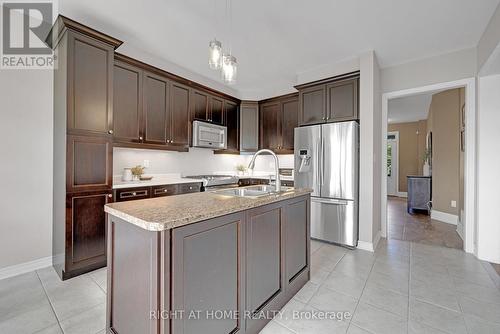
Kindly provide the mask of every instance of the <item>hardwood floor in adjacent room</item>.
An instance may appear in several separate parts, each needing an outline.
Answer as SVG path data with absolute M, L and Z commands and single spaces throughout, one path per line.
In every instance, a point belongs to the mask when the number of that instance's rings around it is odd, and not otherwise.
M 430 216 L 420 213 L 415 213 L 411 214 L 407 213 L 406 198 L 402 198 L 389 196 L 388 201 L 387 215 L 388 219 L 388 238 L 393 239 L 417 242 L 433 245 L 459 249 L 463 249 L 463 242 L 456 230 L 456 226 L 451 224 L 444 223 L 431 219 Z

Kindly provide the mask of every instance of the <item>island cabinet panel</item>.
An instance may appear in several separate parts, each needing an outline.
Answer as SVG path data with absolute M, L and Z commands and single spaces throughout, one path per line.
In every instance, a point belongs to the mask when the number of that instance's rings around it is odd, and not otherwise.
M 286 226 L 286 233 L 285 237 L 286 243 L 286 283 L 289 284 L 308 268 L 309 260 L 309 248 L 308 237 L 309 233 L 308 226 L 308 217 L 309 211 L 307 205 L 308 202 L 302 199 L 298 201 L 290 203 L 287 207 L 285 220 Z
M 76 32 L 68 31 L 67 71 L 68 89 L 68 130 L 77 133 L 102 134 L 108 134 L 112 126 L 112 118 L 113 102 L 112 97 L 113 81 L 113 60 L 114 48 L 110 45 Z
M 183 310 L 185 316 L 181 319 L 172 319 L 172 333 L 183 334 L 194 334 L 198 333 L 217 334 L 243 333 L 242 320 L 235 312 L 243 313 L 243 291 L 242 287 L 244 260 L 242 252 L 243 248 L 243 230 L 244 214 L 238 213 L 196 224 L 174 229 L 172 235 L 172 310 Z M 216 312 L 226 312 L 226 316 L 218 320 Z M 189 319 L 190 312 L 198 312 L 195 319 Z
M 67 278 L 75 276 L 83 272 L 101 267 L 106 265 L 106 216 L 104 210 L 104 205 L 112 202 L 112 194 L 109 190 L 104 192 L 85 192 L 67 195 L 66 202 L 66 249 L 71 251 L 66 252 L 66 266 L 63 275 Z
M 143 80 L 143 72 L 138 68 L 119 61 L 115 61 L 114 68 L 114 75 L 113 79 L 114 83 L 113 96 L 113 135 L 115 141 L 126 142 L 140 142 L 142 134 L 141 122 L 142 112 L 142 100 L 143 90 L 142 86 Z
M 310 195 L 304 195 L 162 231 L 149 231 L 108 213 L 108 296 L 107 331 L 119 334 L 154 333 L 166 334 L 226 334 L 233 333 L 258 334 L 270 320 L 269 315 L 280 310 L 304 285 L 310 279 L 310 244 L 309 229 Z
M 169 106 L 168 102 L 169 98 L 169 83 L 165 78 L 155 74 L 149 73 L 145 73 L 144 77 L 143 120 L 143 125 L 145 133 L 144 142 L 154 144 L 166 144 L 168 137 L 170 125 L 169 112 Z
M 108 262 L 107 317 L 107 328 L 111 328 L 117 334 L 140 333 L 149 334 L 158 333 L 160 327 L 164 327 L 165 312 L 162 318 L 160 310 L 168 312 L 168 303 L 163 302 L 170 299 L 168 289 L 169 283 L 169 275 L 164 275 L 160 273 L 159 263 L 161 258 L 169 258 L 169 249 L 161 246 L 162 242 L 167 245 L 169 241 L 169 234 L 152 233 L 141 228 L 123 221 L 116 217 L 110 216 L 109 221 L 108 246 L 110 257 Z M 169 264 L 167 260 L 160 265 L 167 274 L 169 271 Z M 169 332 L 166 325 L 165 334 Z M 162 298 L 157 297 L 164 292 Z
M 246 227 L 246 259 L 247 263 L 246 280 L 246 310 L 252 315 L 252 319 L 247 319 L 246 326 L 247 333 L 257 333 L 267 323 L 266 319 L 259 318 L 259 312 L 273 311 L 281 309 L 282 300 L 284 289 L 283 272 L 284 268 L 283 257 L 283 245 L 282 241 L 283 221 L 282 219 L 283 209 L 282 205 L 270 205 L 260 208 L 251 210 L 247 212 Z
M 171 89 L 170 103 L 171 115 L 171 124 L 168 133 L 171 135 L 167 138 L 170 145 L 187 147 L 189 144 L 190 125 L 189 120 L 190 94 L 190 89 L 186 86 L 172 82 Z

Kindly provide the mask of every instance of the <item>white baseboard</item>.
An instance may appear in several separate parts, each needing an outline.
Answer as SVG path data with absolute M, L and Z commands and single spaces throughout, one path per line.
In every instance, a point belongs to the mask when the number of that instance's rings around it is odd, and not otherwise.
M 397 195 L 399 197 L 406 198 L 408 197 L 408 193 L 406 192 L 398 192 Z
M 0 269 L 0 280 L 18 275 L 50 266 L 52 265 L 52 256 L 48 256 L 50 257 L 46 257 L 31 261 L 19 264 L 6 267 Z
M 431 219 L 437 220 L 446 223 L 450 224 L 457 225 L 459 220 L 457 215 L 455 215 L 443 212 L 438 211 L 432 208 L 431 213 Z
M 359 240 L 358 243 L 357 248 L 363 250 L 367 251 L 374 252 L 375 250 L 376 249 L 381 237 L 381 231 L 378 231 L 373 241 L 374 242 L 368 242 Z

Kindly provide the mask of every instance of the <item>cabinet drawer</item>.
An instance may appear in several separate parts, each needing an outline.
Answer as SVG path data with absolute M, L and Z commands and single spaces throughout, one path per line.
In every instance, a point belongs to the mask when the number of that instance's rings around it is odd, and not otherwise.
M 143 188 L 137 187 L 139 188 L 120 189 L 116 191 L 116 196 L 115 200 L 118 202 L 150 198 L 151 196 L 149 187 L 141 187 Z
M 201 188 L 201 183 L 189 183 L 187 184 L 182 184 L 178 185 L 178 194 L 191 193 L 196 192 L 200 192 Z
M 177 186 L 178 185 L 160 185 L 162 186 L 158 186 L 152 187 L 152 197 L 158 197 L 169 196 L 174 195 L 178 193 Z

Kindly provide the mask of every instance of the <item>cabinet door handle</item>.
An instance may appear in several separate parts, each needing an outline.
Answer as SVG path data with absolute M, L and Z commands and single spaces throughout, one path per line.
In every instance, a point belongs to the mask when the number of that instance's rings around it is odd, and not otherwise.
M 142 142 L 143 138 L 142 136 L 141 136 L 139 136 L 139 140 L 141 140 Z
M 114 133 L 112 129 L 108 130 L 109 135 L 110 134 L 113 134 Z
M 170 143 L 174 143 L 174 141 L 172 140 L 170 140 Z
M 106 195 L 110 198 L 112 198 L 114 196 L 111 194 Z

